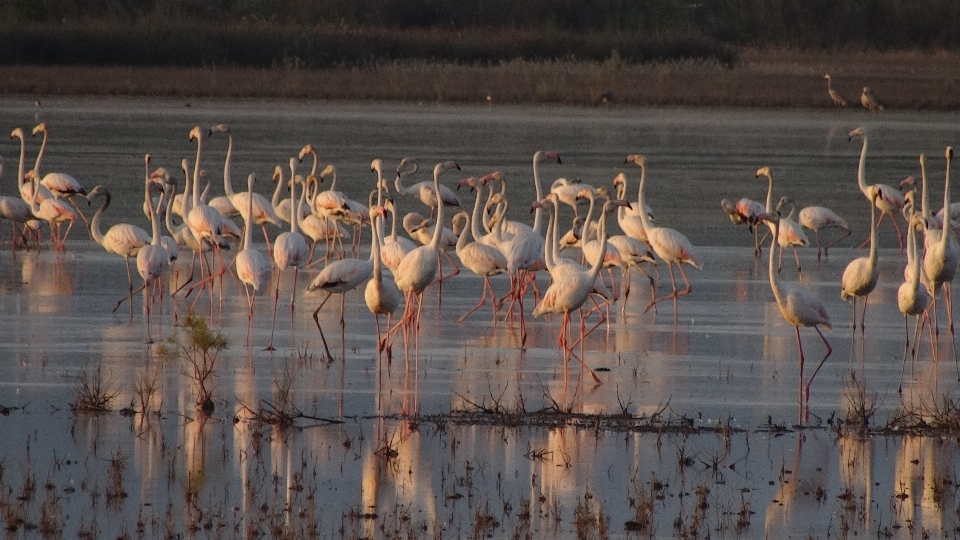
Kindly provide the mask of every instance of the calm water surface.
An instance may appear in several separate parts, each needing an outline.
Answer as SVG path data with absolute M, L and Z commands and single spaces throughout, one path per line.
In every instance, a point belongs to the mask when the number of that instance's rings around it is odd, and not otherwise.
M 45 100 L 39 112 L 29 99 L 3 98 L 0 118 L 9 129 L 47 121 L 51 137 L 42 169 L 70 172 L 87 187 L 103 183 L 116 195 L 103 221 L 147 224 L 141 213 L 143 154 L 173 171 L 196 150 L 186 136 L 193 125 L 229 124 L 236 140 L 233 180 L 238 189 L 249 171 L 259 174 L 258 190 L 269 196 L 271 172 L 310 141 L 339 172 L 338 188 L 361 200 L 374 185 L 369 161 L 380 156 L 391 169 L 404 155 L 420 161 L 424 172 L 439 160 L 455 159 L 463 170 L 445 183 L 501 169 L 508 179 L 512 218 L 526 220 L 533 191 L 530 158 L 536 149 L 557 149 L 564 163 L 540 166 L 545 184 L 561 175 L 608 187 L 618 171 L 628 173 L 634 198 L 639 170 L 622 165 L 625 154 L 641 152 L 649 159 L 648 200 L 660 225 L 679 229 L 697 246 L 704 271 L 690 270 L 694 293 L 680 300 L 677 323 L 667 302 L 655 313 L 642 313 L 651 295 L 638 275 L 626 307 L 586 340 L 581 355 L 604 382 L 595 386 L 572 359 L 567 373 L 556 343 L 560 320 L 537 320 L 522 350 L 517 329 L 483 308 L 461 325 L 455 320 L 478 299 L 482 282 L 467 271 L 427 291 L 418 354 L 395 343 L 392 364 L 377 366 L 373 322 L 358 293 L 347 294 L 342 339 L 336 298 L 318 316 L 337 359 L 327 363 L 311 314 L 324 296 L 304 293 L 318 266 L 301 275 L 293 317 L 288 308 L 291 277 L 283 276 L 275 352 L 261 350 L 269 339 L 272 297 L 257 298 L 251 346 L 247 346 L 246 300 L 236 279 L 225 278 L 223 304 L 201 297 L 197 309 L 229 340 L 215 372 L 215 413 L 198 416 L 188 366 L 149 347 L 139 297 L 134 312 L 110 309 L 126 289 L 124 265 L 75 229 L 66 254 L 0 253 L 0 405 L 10 408 L 0 441 L 3 520 L 24 536 L 91 534 L 96 537 L 188 535 L 198 537 L 270 536 L 371 537 L 603 537 L 722 536 L 726 537 L 955 536 L 959 523 L 956 437 L 880 436 L 862 438 L 832 430 L 862 395 L 875 405 L 872 425 L 884 425 L 903 407 L 934 407 L 957 394 L 957 373 L 945 334 L 935 363 L 926 341 L 898 396 L 904 323 L 895 305 L 904 261 L 888 223 L 880 232 L 880 284 L 871 296 L 865 339 L 850 342 L 849 304 L 839 300 L 839 276 L 869 230 L 869 206 L 855 185 L 860 142 L 848 142 L 846 133 L 860 124 L 870 129 L 867 181 L 895 184 L 918 171 L 917 154 L 927 152 L 934 201 L 941 199 L 944 145 L 957 143 L 960 115 L 944 113 L 725 109 L 594 109 L 289 102 L 190 102 L 119 99 Z M 765 199 L 766 182 L 754 174 L 764 164 L 773 168 L 776 194 L 831 207 L 849 220 L 855 233 L 820 264 L 811 249 L 801 250 L 804 284 L 821 296 L 834 322 L 832 355 L 814 383 L 808 427 L 797 429 L 797 355 L 794 329 L 783 322 L 770 292 L 765 260 L 753 261 L 751 234 L 731 223 L 718 207 L 721 197 Z M 617 429 L 585 420 L 481 422 L 432 415 L 486 410 L 656 417 L 665 430 Z M 98 371 L 116 396 L 111 408 L 140 407 L 138 387 L 153 380 L 152 415 L 72 414 L 79 376 Z M 301 417 L 288 429 L 261 425 L 250 418 L 286 387 Z M 158 328 L 164 339 L 184 340 L 178 325 L 191 299 L 164 300 Z M 220 195 L 225 139 L 208 139 L 202 164 Z M 14 139 L 0 147 L 6 169 L 4 194 L 12 194 L 19 147 Z M 809 365 L 818 362 L 824 350 L 812 330 L 802 332 Z M 424 211 L 419 201 L 398 198 L 400 212 Z M 788 254 L 781 280 L 797 280 Z M 30 140 L 27 155 L 31 165 L 40 141 Z M 189 273 L 189 254 L 183 251 L 178 270 Z M 500 295 L 507 289 L 506 277 L 492 280 Z

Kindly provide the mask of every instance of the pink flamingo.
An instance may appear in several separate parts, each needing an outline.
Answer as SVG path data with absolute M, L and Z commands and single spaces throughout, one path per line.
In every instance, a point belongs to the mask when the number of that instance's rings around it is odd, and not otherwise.
M 234 262 L 237 275 L 244 286 L 248 304 L 248 327 L 252 327 L 253 310 L 256 293 L 266 286 L 269 276 L 270 262 L 261 252 L 252 247 L 252 228 L 256 219 L 256 215 L 254 207 L 254 197 L 246 197 L 247 206 L 244 221 L 243 247 L 236 257 Z M 248 193 L 253 193 L 253 188 L 256 178 L 255 173 L 249 173 L 248 178 Z
M 487 302 L 489 292 L 489 299 L 495 315 L 496 299 L 489 277 L 493 275 L 507 273 L 508 265 L 506 257 L 496 248 L 474 241 L 468 241 L 471 234 L 470 228 L 466 222 L 471 218 L 466 212 L 461 212 L 454 217 L 455 228 L 458 221 L 463 222 L 456 247 L 456 253 L 462 264 L 475 274 L 483 278 L 484 283 L 480 301 L 458 319 L 458 323 L 462 323 L 467 317 Z
M 877 267 L 877 249 L 876 226 L 874 221 L 876 217 L 876 199 L 883 196 L 881 187 L 872 186 L 873 193 L 871 199 L 871 244 L 869 257 L 859 257 L 848 263 L 841 277 L 841 291 L 840 296 L 842 300 L 851 299 L 852 304 L 851 335 L 854 331 L 856 326 L 856 305 L 858 297 L 863 297 L 863 304 L 860 329 L 862 335 L 865 328 L 865 314 L 869 295 L 877 285 L 879 274 Z
M 290 230 L 282 233 L 276 237 L 274 244 L 273 260 L 279 271 L 276 285 L 271 338 L 266 350 L 274 350 L 273 341 L 275 329 L 280 283 L 284 269 L 292 267 L 294 272 L 290 303 L 291 320 L 292 319 L 295 305 L 296 285 L 300 266 L 307 264 L 308 250 L 304 236 L 299 232 L 297 214 L 301 206 L 300 199 L 296 199 L 296 184 L 292 181 L 295 177 L 296 158 L 290 158 L 289 163 L 291 171 L 291 199 L 297 203 L 290 206 Z
M 823 248 L 822 255 L 827 257 L 829 248 L 851 235 L 851 231 L 846 221 L 833 211 L 823 206 L 807 206 L 800 210 L 798 218 L 801 225 L 806 228 L 814 231 L 817 245 L 817 255 L 818 261 L 821 260 L 821 249 L 820 230 L 830 228 L 836 228 L 842 231 L 841 235 Z

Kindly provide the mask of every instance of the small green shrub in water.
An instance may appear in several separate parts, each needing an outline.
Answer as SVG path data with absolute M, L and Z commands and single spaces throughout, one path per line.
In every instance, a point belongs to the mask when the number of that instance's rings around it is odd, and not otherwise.
M 187 363 L 190 369 L 187 374 L 197 385 L 197 400 L 196 405 L 199 410 L 207 414 L 213 413 L 214 405 L 212 398 L 213 386 L 213 375 L 222 350 L 227 348 L 227 341 L 222 333 L 212 331 L 204 318 L 191 312 L 182 320 L 182 327 L 186 332 L 186 339 L 182 341 L 171 337 L 170 347 L 164 345 L 158 351 L 162 356 L 174 357 Z

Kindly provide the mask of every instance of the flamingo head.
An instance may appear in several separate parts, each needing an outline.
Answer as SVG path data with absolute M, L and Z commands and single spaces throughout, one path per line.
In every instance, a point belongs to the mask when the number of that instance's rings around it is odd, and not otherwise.
M 194 126 L 189 133 L 189 140 L 191 141 L 195 140 L 201 141 L 203 133 L 200 126 Z
M 438 162 L 434 169 L 434 175 L 438 176 L 443 173 L 450 170 L 461 170 L 460 166 L 456 162 L 452 161 Z
M 505 182 L 505 177 L 501 171 L 494 171 L 494 172 L 484 176 L 479 179 L 481 185 L 485 185 L 491 181 Z
M 536 161 L 538 162 L 542 161 L 546 159 L 550 159 L 555 161 L 559 164 L 561 164 L 561 159 L 559 154 L 555 151 L 538 151 L 536 155 Z
M 760 178 L 758 177 L 764 176 L 768 178 L 772 176 L 769 166 L 765 166 L 758 169 L 755 174 L 755 177 Z
M 40 132 L 46 133 L 47 131 L 47 126 L 45 122 L 41 122 L 36 126 L 34 127 L 32 131 L 32 135 L 34 136 L 38 133 L 42 133 Z
M 576 199 L 579 200 L 591 200 L 595 195 L 595 191 L 591 188 L 584 188 L 577 192 Z
M 952 160 L 953 154 L 953 150 L 951 146 L 947 146 L 945 150 L 945 157 L 948 161 Z
M 633 163 L 641 167 L 645 167 L 645 157 L 641 154 L 633 154 L 626 156 L 624 163 Z
M 848 142 L 852 140 L 856 136 L 864 137 L 865 131 L 862 126 L 856 128 L 850 132 L 849 131 L 848 138 Z M 864 91 L 869 91 L 865 86 Z
M 380 158 L 376 158 L 371 161 L 370 168 L 371 172 L 378 172 L 378 177 L 382 175 L 382 161 Z
M 336 176 L 336 170 L 334 164 L 328 164 L 320 173 L 318 176 L 321 182 L 329 176 Z
M 831 77 L 829 74 L 824 74 L 823 78 L 828 80 L 832 78 Z
M 386 210 L 384 206 L 378 205 L 371 205 L 369 208 L 369 214 L 371 222 L 378 216 L 382 217 L 386 217 Z
M 618 187 L 622 185 L 626 186 L 626 176 L 625 174 L 621 172 L 622 173 L 618 173 L 618 175 L 614 177 L 613 181 L 613 185 L 614 187 Z
M 299 161 L 303 161 L 304 157 L 308 154 L 315 154 L 316 152 L 311 143 L 306 143 L 299 152 L 298 157 Z
M 603 209 L 604 213 L 609 213 L 614 209 L 619 207 L 623 207 L 627 208 L 632 209 L 632 205 L 628 201 L 621 199 L 610 199 L 608 198 L 604 204 Z
M 225 123 L 221 123 L 213 126 L 209 129 L 208 135 L 212 135 L 215 133 L 219 133 L 230 134 L 230 129 Z
M 404 173 L 412 174 L 418 171 L 419 166 L 416 162 L 405 157 L 401 159 L 401 160 L 396 170 L 398 178 Z
M 908 176 L 900 182 L 898 187 L 901 191 L 905 189 L 911 191 L 915 188 L 916 184 L 915 178 L 912 176 Z
M 468 177 L 470 178 L 465 178 L 459 181 L 457 187 L 458 192 L 462 186 L 469 186 L 472 191 L 477 188 L 480 183 L 476 177 Z
M 90 205 L 91 201 L 98 196 L 108 195 L 107 189 L 102 185 L 97 185 L 88 193 L 86 197 L 89 205 Z
M 11 138 L 20 138 L 22 141 L 24 138 L 24 132 L 22 128 L 23 127 L 17 127 L 11 131 Z
M 281 165 L 276 165 L 273 172 L 272 177 L 272 182 L 275 183 L 283 178 L 283 169 Z

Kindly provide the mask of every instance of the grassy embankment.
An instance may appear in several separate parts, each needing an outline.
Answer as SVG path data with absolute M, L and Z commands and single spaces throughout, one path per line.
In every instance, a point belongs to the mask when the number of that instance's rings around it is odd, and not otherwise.
M 832 73 L 834 86 L 857 108 L 861 87 L 870 86 L 887 109 L 955 109 L 960 107 L 960 53 L 943 49 L 874 52 L 854 47 L 830 50 L 735 47 L 693 34 L 682 33 L 647 36 L 626 32 L 598 32 L 579 37 L 563 31 L 390 31 L 311 29 L 282 30 L 275 24 L 226 25 L 218 29 L 131 27 L 119 32 L 116 26 L 0 28 L 0 45 L 7 52 L 0 71 L 0 94 L 36 97 L 55 95 L 122 95 L 182 98 L 251 98 L 381 100 L 465 103 L 521 103 L 588 105 L 600 103 L 603 92 L 612 91 L 613 103 L 639 105 L 794 107 L 830 107 L 823 73 Z

